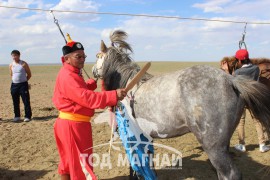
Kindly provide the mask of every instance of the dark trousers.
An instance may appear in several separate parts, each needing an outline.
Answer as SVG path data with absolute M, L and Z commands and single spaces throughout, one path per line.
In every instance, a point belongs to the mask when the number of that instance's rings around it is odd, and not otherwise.
M 21 83 L 12 83 L 11 86 L 11 93 L 13 101 L 14 111 L 15 117 L 20 117 L 20 95 L 22 99 L 22 100 L 24 104 L 25 116 L 25 118 L 27 118 L 31 119 L 32 115 L 31 107 L 30 102 L 30 96 L 29 91 L 28 82 L 25 82 Z

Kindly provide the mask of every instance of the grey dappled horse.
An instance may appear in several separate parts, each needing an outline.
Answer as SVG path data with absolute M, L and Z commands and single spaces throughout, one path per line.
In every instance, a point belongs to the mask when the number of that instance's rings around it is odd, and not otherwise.
M 236 128 L 245 105 L 246 104 L 256 118 L 257 116 L 269 131 L 270 107 L 270 95 L 269 91 L 263 84 L 250 80 L 244 78 L 240 76 L 234 77 L 219 69 L 204 65 L 201 65 L 158 76 L 153 76 L 147 73 L 142 79 L 140 83 L 131 90 L 134 101 L 131 105 L 140 128 L 145 132 L 149 133 L 153 138 L 169 138 L 179 136 L 189 132 L 193 133 L 201 144 L 203 148 L 217 172 L 219 179 L 241 179 L 241 174 L 232 160 L 229 154 L 228 149 L 231 137 Z M 101 51 L 97 56 L 98 58 L 93 70 L 94 75 L 103 79 L 107 90 L 111 90 L 119 88 L 124 88 L 129 80 L 140 70 L 139 66 L 131 60 L 128 51 L 133 52 L 130 46 L 124 39 L 128 36 L 124 31 L 116 30 L 110 36 L 113 45 L 107 48 L 102 40 L 101 47 Z

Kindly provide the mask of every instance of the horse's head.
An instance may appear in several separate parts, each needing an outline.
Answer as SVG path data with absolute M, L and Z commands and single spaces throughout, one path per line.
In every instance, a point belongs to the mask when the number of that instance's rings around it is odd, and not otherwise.
M 226 72 L 230 74 L 232 74 L 235 70 L 239 68 L 238 66 L 238 62 L 236 58 L 233 56 L 229 57 L 224 57 L 220 62 L 220 68 Z
M 108 49 L 103 41 L 102 39 L 101 44 L 100 51 L 96 56 L 97 60 L 96 61 L 96 65 L 95 63 L 92 69 L 92 72 L 94 77 L 97 78 L 103 79 L 102 75 L 104 62 L 105 60 L 106 53 Z
M 103 41 L 101 41 L 100 51 L 97 55 L 96 58 L 97 57 L 96 63 L 93 67 L 92 70 L 94 77 L 103 79 L 104 80 L 105 88 L 108 90 L 114 89 L 116 88 L 123 87 L 132 72 L 131 69 L 132 69 L 131 64 L 132 61 L 130 57 L 128 52 L 132 52 L 132 48 L 130 46 L 125 40 L 127 37 L 127 33 L 123 31 L 119 30 L 117 30 L 110 34 L 111 46 L 107 47 Z

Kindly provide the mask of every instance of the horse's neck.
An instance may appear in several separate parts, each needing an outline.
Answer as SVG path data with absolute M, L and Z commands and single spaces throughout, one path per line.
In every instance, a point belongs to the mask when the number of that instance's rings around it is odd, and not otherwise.
M 124 85 L 121 87 L 126 87 L 126 86 L 130 80 L 132 80 L 137 73 L 138 73 L 140 69 L 139 69 L 135 67 L 131 67 L 124 69 L 121 73 L 122 77 L 121 78 L 122 83 L 119 83 Z M 139 82 L 140 83 L 142 83 L 148 80 L 153 77 L 153 75 L 146 73 L 144 75 Z
M 250 60 L 252 64 L 256 64 L 257 65 L 266 63 L 270 63 L 270 59 L 268 58 L 251 58 Z
M 146 72 L 137 84 L 128 92 L 128 96 L 130 96 L 133 101 L 136 95 L 137 90 L 142 86 L 140 85 L 142 85 L 154 76 L 150 74 L 149 74 Z M 134 75 L 133 76 L 133 77 L 128 80 L 127 84 L 133 79 Z M 131 102 L 132 108 L 133 106 Z
M 131 80 L 139 71 L 140 70 L 138 65 L 136 64 L 130 64 L 126 65 L 122 65 L 117 67 L 116 70 L 110 72 L 105 76 L 104 80 L 106 89 L 109 90 L 111 90 L 119 88 L 125 88 L 129 80 Z M 147 73 L 141 78 L 140 82 L 144 82 L 153 77 L 153 76 Z
M 131 79 L 137 74 L 138 70 L 134 68 L 135 69 L 128 68 L 126 69 L 121 72 L 121 76 L 120 85 L 122 87 L 126 87 L 130 79 Z

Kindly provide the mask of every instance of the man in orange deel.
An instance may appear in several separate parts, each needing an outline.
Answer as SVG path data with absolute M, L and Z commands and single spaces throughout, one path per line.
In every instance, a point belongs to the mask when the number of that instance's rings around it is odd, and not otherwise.
M 54 126 L 54 132 L 58 150 L 60 157 L 60 162 L 58 167 L 58 171 L 62 180 L 73 179 L 71 180 L 97 179 L 93 172 L 92 161 L 91 157 L 93 144 L 92 139 L 91 118 L 94 114 L 94 110 L 98 108 L 104 108 L 107 106 L 115 106 L 118 100 L 122 100 L 126 95 L 125 89 L 119 89 L 111 91 L 94 92 L 93 90 L 97 87 L 95 80 L 91 79 L 85 82 L 80 71 L 84 66 L 86 55 L 85 55 L 83 46 L 81 43 L 72 41 L 69 37 L 69 42 L 62 48 L 63 54 L 62 60 L 63 66 L 60 70 L 57 77 L 53 97 L 53 103 L 59 111 L 59 115 Z

